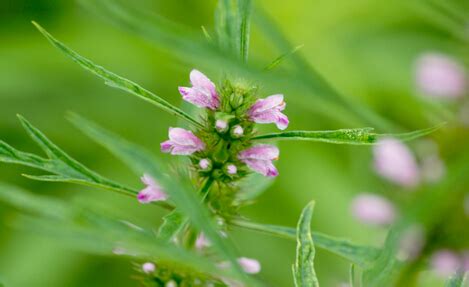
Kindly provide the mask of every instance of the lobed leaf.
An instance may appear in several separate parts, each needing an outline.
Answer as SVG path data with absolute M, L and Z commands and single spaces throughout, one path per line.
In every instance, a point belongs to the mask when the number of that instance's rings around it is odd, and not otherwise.
M 0 162 L 16 164 L 30 167 L 52 173 L 53 175 L 38 176 L 32 175 L 24 175 L 31 179 L 44 181 L 67 182 L 90 186 L 113 191 L 129 196 L 135 197 L 137 191 L 108 179 L 89 169 L 74 159 L 62 150 L 51 141 L 41 132 L 20 115 L 19 118 L 21 123 L 27 132 L 31 137 L 45 152 L 49 158 L 44 158 L 33 154 L 20 151 L 0 140 Z
M 274 140 L 292 140 L 313 141 L 337 144 L 366 145 L 376 144 L 379 139 L 386 137 L 391 137 L 399 139 L 403 141 L 409 141 L 429 134 L 441 128 L 444 124 L 440 124 L 433 127 L 414 131 L 406 133 L 392 134 L 378 134 L 373 132 L 374 128 L 367 128 L 345 129 L 321 131 L 291 131 L 267 134 L 257 136 L 253 137 L 253 140 L 263 140 L 267 139 Z
M 372 247 L 358 245 L 344 239 L 338 238 L 317 232 L 313 232 L 312 236 L 316 246 L 342 257 L 362 267 L 366 267 L 375 261 L 379 254 L 379 250 Z M 292 240 L 296 240 L 296 231 L 294 228 L 281 226 L 256 223 L 241 219 L 231 220 L 230 223 L 235 226 L 276 236 Z
M 173 115 L 175 115 L 183 119 L 196 126 L 202 127 L 201 124 L 186 113 L 155 94 L 149 91 L 137 84 L 118 75 L 113 73 L 85 58 L 69 48 L 56 39 L 43 28 L 35 22 L 32 22 L 41 33 L 48 39 L 50 43 L 61 51 L 86 70 L 105 80 L 105 83 L 110 86 L 127 92 L 144 100 L 151 103 L 156 106 Z
M 314 260 L 315 252 L 313 240 L 311 233 L 311 222 L 314 206 L 314 201 L 312 201 L 302 211 L 297 228 L 297 243 L 296 260 L 293 266 L 294 280 L 296 287 L 318 287 L 319 283 L 314 268 Z

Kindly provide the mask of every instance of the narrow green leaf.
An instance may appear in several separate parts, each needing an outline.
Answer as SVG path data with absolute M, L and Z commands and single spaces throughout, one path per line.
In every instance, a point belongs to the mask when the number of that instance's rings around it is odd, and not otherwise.
M 119 158 L 130 166 L 139 174 L 146 173 L 158 180 L 168 194 L 170 198 L 175 204 L 177 209 L 184 213 L 184 214 L 198 230 L 203 231 L 223 258 L 231 262 L 238 275 L 238 279 L 247 284 L 256 285 L 241 269 L 236 260 L 237 259 L 235 248 L 230 240 L 222 238 L 215 225 L 212 221 L 211 215 L 209 211 L 201 202 L 200 198 L 190 185 L 185 178 L 176 178 L 167 176 L 163 170 L 164 165 L 145 150 L 135 144 L 131 143 L 104 129 L 95 124 L 76 115 L 71 115 L 70 118 L 74 124 L 92 138 L 107 148 Z
M 465 276 L 466 275 L 465 272 L 456 272 L 454 275 L 449 278 L 448 279 L 445 284 L 445 287 L 462 287 L 464 286 Z
M 263 69 L 267 71 L 274 69 L 275 68 L 285 60 L 285 59 L 294 54 L 301 49 L 304 45 L 299 45 L 293 48 L 289 51 L 281 55 L 275 59 L 268 65 Z
M 342 257 L 362 267 L 366 267 L 375 261 L 379 254 L 379 250 L 372 247 L 358 245 L 344 239 L 338 238 L 317 232 L 313 232 L 312 236 L 316 246 Z M 240 219 L 231 220 L 230 224 L 243 228 L 291 240 L 296 240 L 296 232 L 295 228 L 273 225 L 260 224 Z
M 68 155 L 52 142 L 42 133 L 25 119 L 19 115 L 21 123 L 28 133 L 41 147 L 50 158 L 43 158 L 39 156 L 17 150 L 4 142 L 0 140 L 0 162 L 15 164 L 31 167 L 51 173 L 55 175 L 37 176 L 27 175 L 26 177 L 36 180 L 75 183 L 100 188 L 117 192 L 128 196 L 135 197 L 138 191 L 122 185 L 106 178 L 89 169 Z
M 176 234 L 181 230 L 183 226 L 186 221 L 186 219 L 182 213 L 177 210 L 173 210 L 173 211 L 169 213 L 165 216 L 163 218 L 163 223 L 158 230 L 158 232 L 157 236 L 162 240 L 166 241 L 170 241 L 174 236 Z
M 344 129 L 323 131 L 291 131 L 267 134 L 257 136 L 253 137 L 253 140 L 263 140 L 267 139 L 276 140 L 295 140 L 310 141 L 325 142 L 335 144 L 367 145 L 374 144 L 381 138 L 388 137 L 393 137 L 405 141 L 409 141 L 429 134 L 441 128 L 444 124 L 441 124 L 436 126 L 407 133 L 393 134 L 378 134 L 373 132 L 373 128 Z
M 296 260 L 293 267 L 295 287 L 318 287 L 319 283 L 314 268 L 314 264 L 315 250 L 313 240 L 311 233 L 311 222 L 314 206 L 314 201 L 312 201 L 304 208 L 299 219 L 297 229 L 297 241 Z
M 85 69 L 99 77 L 105 80 L 105 83 L 110 86 L 127 92 L 141 98 L 146 101 L 151 103 L 160 108 L 173 115 L 175 115 L 197 126 L 201 127 L 202 125 L 183 111 L 169 103 L 165 100 L 135 83 L 111 72 L 83 57 L 66 46 L 56 39 L 43 28 L 35 22 L 32 22 L 36 27 L 52 44 L 75 62 Z
M 353 263 L 350 265 L 349 274 L 349 281 L 350 287 L 354 287 L 355 285 L 355 265 Z
M 247 62 L 248 58 L 249 47 L 250 33 L 250 19 L 252 6 L 251 4 L 251 0 L 238 0 L 238 4 L 239 8 L 238 9 L 240 26 L 239 37 L 240 54 L 241 58 L 244 62 Z

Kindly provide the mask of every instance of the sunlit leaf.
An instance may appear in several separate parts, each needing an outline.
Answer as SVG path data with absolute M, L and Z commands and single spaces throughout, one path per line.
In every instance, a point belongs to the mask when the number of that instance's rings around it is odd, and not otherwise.
M 354 244 L 347 240 L 333 237 L 328 235 L 317 232 L 313 232 L 312 235 L 316 247 L 321 248 L 340 256 L 362 267 L 365 267 L 371 264 L 376 259 L 379 254 L 379 250 L 371 247 Z M 295 228 L 273 225 L 256 223 L 240 219 L 230 221 L 230 223 L 236 226 L 284 238 L 291 240 L 296 240 L 296 232 Z
M 253 137 L 253 140 L 263 140 L 267 139 L 278 140 L 289 140 L 312 141 L 323 142 L 337 144 L 367 145 L 374 144 L 381 138 L 390 137 L 399 139 L 403 141 L 409 141 L 429 134 L 441 128 L 444 124 L 441 124 L 436 126 L 407 133 L 393 134 L 378 134 L 373 132 L 373 128 L 344 129 L 323 131 L 290 131 L 275 133 L 261 135 Z
M 313 240 L 311 233 L 311 222 L 314 206 L 314 201 L 308 204 L 303 210 L 299 219 L 297 229 L 297 241 L 296 260 L 293 266 L 294 280 L 296 287 L 315 287 L 319 286 L 318 280 L 314 268 L 314 264 L 315 250 Z
M 135 83 L 111 72 L 83 57 L 66 46 L 56 39 L 37 23 L 33 22 L 36 27 L 52 44 L 75 62 L 85 69 L 99 77 L 105 80 L 106 84 L 112 87 L 123 90 L 153 104 L 171 114 L 180 117 L 197 126 L 201 126 L 202 125 L 186 113 L 158 96 Z

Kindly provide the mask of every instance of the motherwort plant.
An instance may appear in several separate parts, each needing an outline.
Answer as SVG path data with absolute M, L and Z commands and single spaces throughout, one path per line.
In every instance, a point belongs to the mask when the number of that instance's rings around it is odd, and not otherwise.
M 104 177 L 81 164 L 63 151 L 23 117 L 19 117 L 23 126 L 32 138 L 46 153 L 46 157 L 20 151 L 0 141 L 0 161 L 23 165 L 46 171 L 49 175 L 25 175 L 34 180 L 75 183 L 118 192 L 142 203 L 158 205 L 169 210 L 157 232 L 142 228 L 123 220 L 117 220 L 89 206 L 82 206 L 39 197 L 10 186 L 0 186 L 0 195 L 3 200 L 40 216 L 28 218 L 27 222 L 37 227 L 73 239 L 73 243 L 88 251 L 128 256 L 138 263 L 137 268 L 141 282 L 147 286 L 262 286 L 258 280 L 248 275 L 258 273 L 262 268 L 258 261 L 238 255 L 229 234 L 232 227 L 251 229 L 294 240 L 298 243 L 296 261 L 293 265 L 295 286 L 318 286 L 313 264 L 315 245 L 341 256 L 365 270 L 375 270 L 374 264 L 381 253 L 379 249 L 360 245 L 319 233 L 311 233 L 310 223 L 313 210 L 313 201 L 306 206 L 299 220 L 297 229 L 251 222 L 241 215 L 240 208 L 253 202 L 268 179 L 281 175 L 274 162 L 279 159 L 280 150 L 271 142 L 275 140 L 295 140 L 318 141 L 336 144 L 371 145 L 385 136 L 408 141 L 432 132 L 438 127 L 403 134 L 381 135 L 373 132 L 373 128 L 362 128 L 319 131 L 286 131 L 290 121 L 285 113 L 286 97 L 282 94 L 267 95 L 241 76 L 226 76 L 217 84 L 196 68 L 189 73 L 190 85 L 178 87 L 182 99 L 200 109 L 200 116 L 195 117 L 139 85 L 113 73 L 81 56 L 57 40 L 39 25 L 34 23 L 41 33 L 57 48 L 85 69 L 103 79 L 107 85 L 138 97 L 177 117 L 187 123 L 185 127 L 169 127 L 167 140 L 160 143 L 161 152 L 188 158 L 178 170 L 170 169 L 150 152 L 75 114 L 70 115 L 70 120 L 80 129 L 130 166 L 144 184 L 144 188 L 131 188 Z M 241 1 L 220 1 L 218 20 L 226 24 L 217 32 L 221 50 L 235 51 L 240 62 L 247 61 L 250 2 Z M 274 124 L 281 132 L 260 134 L 255 127 L 259 124 Z M 283 57 L 268 65 L 269 69 L 277 65 Z

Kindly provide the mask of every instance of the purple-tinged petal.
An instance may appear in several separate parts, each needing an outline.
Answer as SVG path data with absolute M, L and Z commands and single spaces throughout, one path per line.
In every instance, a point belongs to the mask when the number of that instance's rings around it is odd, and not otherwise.
M 288 124 L 289 124 L 288 117 L 280 111 L 285 110 L 286 104 L 283 100 L 283 95 L 271 95 L 265 99 L 261 99 L 257 100 L 253 106 L 249 109 L 248 113 L 249 119 L 257 123 L 275 123 L 279 129 L 283 130 L 287 128 Z
M 246 159 L 242 159 L 241 161 L 242 161 L 251 169 L 265 176 L 270 177 L 274 177 L 278 176 L 278 172 L 274 165 L 273 165 L 271 161 L 267 160 Z
M 417 60 L 416 69 L 416 83 L 419 90 L 423 93 L 429 96 L 441 98 L 456 98 L 465 94 L 468 85 L 466 72 L 463 66 L 455 60 L 445 55 L 436 53 L 428 53 L 423 55 Z
M 268 97 L 264 99 L 258 99 L 250 109 L 250 113 L 251 113 L 255 114 L 264 112 L 269 110 L 283 107 L 284 109 L 284 98 L 282 94 L 277 94 Z
M 197 238 L 195 243 L 196 249 L 201 250 L 204 248 L 211 246 L 211 243 L 205 235 L 204 233 L 200 233 Z
M 142 271 L 147 274 L 150 274 L 155 272 L 156 268 L 155 264 L 151 262 L 147 262 L 142 265 Z
M 212 94 L 216 94 L 216 88 L 214 83 L 205 75 L 199 71 L 195 69 L 193 69 L 190 74 L 190 80 L 192 85 L 197 88 L 207 90 Z
M 168 141 L 165 141 L 160 144 L 160 148 L 163 153 L 167 153 L 171 152 L 171 150 L 173 146 L 173 145 L 170 140 L 166 140 Z
M 279 113 L 277 118 L 276 123 L 277 128 L 281 130 L 285 130 L 288 126 L 289 125 L 289 121 L 287 116 L 281 113 Z
M 157 183 L 157 181 L 147 174 L 143 174 L 145 175 L 141 178 L 142 182 L 147 186 L 139 192 L 136 198 L 140 201 L 139 202 L 144 204 L 156 201 L 162 201 L 166 200 L 168 196 L 167 195 L 163 190 L 161 186 Z
M 352 214 L 359 220 L 364 223 L 374 225 L 387 225 L 393 223 L 396 217 L 396 212 L 393 204 L 386 199 L 380 196 L 373 194 L 368 193 L 364 193 L 359 195 L 353 200 L 352 205 Z
M 261 265 L 260 264 L 257 260 L 244 257 L 240 257 L 239 259 L 238 257 L 238 262 L 245 272 L 249 274 L 255 274 L 259 273 L 261 269 Z
M 226 169 L 228 174 L 233 175 L 237 173 L 237 169 L 236 165 L 232 164 L 228 164 L 230 165 L 227 165 Z
M 269 160 L 274 160 L 278 159 L 279 155 L 279 150 L 276 146 L 264 144 L 260 144 L 252 147 L 240 152 L 240 153 L 238 157 L 240 160 L 247 159 Z
M 210 167 L 211 163 L 212 162 L 208 159 L 204 158 L 199 161 L 199 166 L 202 170 L 206 170 Z
M 407 146 L 398 140 L 393 138 L 385 138 L 378 141 L 378 144 L 373 148 L 374 158 L 374 165 L 376 172 L 383 177 L 400 185 L 407 187 L 414 187 L 420 182 L 420 172 L 415 158 Z
M 208 108 L 214 110 L 218 108 L 220 103 L 218 94 L 217 94 L 215 85 L 203 74 L 199 71 L 195 70 L 191 70 L 190 77 L 193 88 L 183 87 L 179 87 L 179 91 L 182 96 L 184 100 L 197 106 L 203 108 Z
M 197 137 L 190 131 L 185 130 L 181 128 L 169 128 L 169 136 L 170 140 L 161 143 L 161 148 L 162 152 L 170 153 L 174 155 L 189 155 L 195 152 L 203 150 L 205 148 L 205 144 Z
M 433 254 L 430 260 L 431 265 L 437 275 L 443 277 L 447 277 L 451 275 L 460 269 L 461 263 L 459 256 L 451 250 L 439 250 Z

